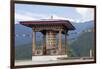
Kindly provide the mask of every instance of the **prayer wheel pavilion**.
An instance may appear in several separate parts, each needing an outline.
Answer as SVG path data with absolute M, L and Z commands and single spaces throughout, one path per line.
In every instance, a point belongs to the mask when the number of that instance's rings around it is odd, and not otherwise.
M 30 21 L 21 21 L 20 24 L 21 24 L 28 27 L 32 28 L 33 33 L 32 36 L 32 58 L 33 56 L 37 56 L 37 55 L 39 56 L 43 55 L 41 56 L 45 55 L 43 56 L 50 55 L 50 56 L 53 55 L 65 55 L 66 54 L 67 46 L 67 37 L 68 31 L 73 30 L 75 30 L 75 27 L 69 22 L 71 21 L 65 20 L 58 20 L 56 19 L 57 20 L 53 19 L 49 20 L 51 19 L 47 20 L 46 19 L 44 20 Z M 36 48 L 36 32 L 41 32 L 43 35 L 42 41 L 43 39 L 42 43 L 43 42 L 41 46 L 42 46 L 42 50 L 38 51 Z M 64 40 L 66 41 L 64 43 L 65 47 L 62 47 L 62 34 L 64 34 L 65 38 Z M 58 33 L 58 38 L 56 38 L 56 37 Z M 59 46 L 56 46 L 57 45 Z

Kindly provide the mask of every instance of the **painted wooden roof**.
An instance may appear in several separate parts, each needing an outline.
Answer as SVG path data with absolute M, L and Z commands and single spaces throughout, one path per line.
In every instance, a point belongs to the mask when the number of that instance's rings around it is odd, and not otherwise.
M 53 20 L 43 20 L 31 21 L 21 21 L 20 24 L 30 27 L 34 26 L 35 24 L 35 26 L 38 25 L 46 25 L 44 26 L 49 25 L 62 25 L 69 30 L 75 30 L 75 27 L 69 22 L 71 21 L 65 20 L 55 20 L 51 19 Z

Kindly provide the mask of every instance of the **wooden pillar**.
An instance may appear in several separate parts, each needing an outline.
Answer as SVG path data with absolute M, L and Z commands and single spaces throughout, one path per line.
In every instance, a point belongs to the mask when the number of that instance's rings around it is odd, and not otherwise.
M 67 31 L 65 31 L 65 54 L 68 52 L 66 51 L 67 49 Z
M 32 55 L 35 55 L 36 43 L 36 33 L 34 29 L 33 30 L 33 35 L 32 46 Z
M 59 47 L 59 54 L 61 54 L 62 46 L 62 30 L 59 30 L 59 42 L 58 47 L 59 45 L 58 49 Z
M 46 49 L 46 32 L 44 32 L 43 35 L 43 55 L 46 55 L 47 54 Z

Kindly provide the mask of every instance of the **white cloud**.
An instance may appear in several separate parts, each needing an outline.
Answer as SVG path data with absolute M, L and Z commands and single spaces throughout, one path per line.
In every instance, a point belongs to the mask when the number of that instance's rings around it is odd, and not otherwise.
M 77 12 L 82 15 L 86 14 L 87 13 L 89 9 L 87 8 L 76 8 Z
M 90 8 L 76 8 L 76 10 L 81 16 L 81 18 L 79 20 L 82 22 L 93 20 L 94 16 L 94 9 Z
M 51 20 L 51 16 L 53 16 L 53 19 L 59 19 L 66 20 L 66 18 L 64 17 L 62 17 L 54 14 L 49 17 Z
M 56 19 L 64 20 L 68 20 L 72 22 L 76 21 L 75 20 L 70 18 L 61 16 L 54 14 L 50 16 L 49 15 L 48 19 Z M 52 18 L 52 17 L 53 17 L 54 18 Z
M 67 17 L 59 16 L 55 14 L 51 14 L 53 15 L 49 14 L 48 15 L 46 14 L 35 13 L 29 12 L 24 12 L 23 14 L 19 13 L 15 13 L 15 23 L 18 23 L 20 21 L 27 21 L 32 20 L 30 21 L 34 20 L 38 20 L 47 19 L 51 19 L 51 17 L 52 15 L 54 20 L 55 19 L 68 20 L 73 22 L 76 21 L 72 19 Z
M 36 20 L 36 18 L 26 15 L 21 14 L 19 13 L 15 13 L 15 21 L 17 24 L 17 21 L 23 21 L 32 20 Z
M 26 21 L 39 20 L 47 17 L 47 15 L 45 15 L 37 13 L 27 12 L 23 12 L 23 14 L 21 13 L 15 13 L 15 21 L 16 25 L 19 21 Z
M 21 21 L 26 21 L 31 20 L 35 20 L 35 18 L 25 15 L 17 13 L 15 13 L 15 24 L 18 24 L 20 20 Z
M 75 20 L 71 18 L 57 15 L 55 14 L 43 14 L 37 13 L 27 12 L 23 12 L 23 14 L 21 13 L 15 13 L 15 24 L 19 23 L 19 21 L 30 21 L 37 20 L 48 19 L 46 20 L 51 19 L 51 15 L 53 18 L 52 19 L 66 20 L 70 20 L 68 21 L 79 23 L 81 21 L 79 20 Z M 78 10 L 79 12 L 79 9 Z
M 35 13 L 29 12 L 24 12 L 25 14 L 32 17 L 39 18 L 39 19 L 42 18 L 49 16 L 46 14 Z

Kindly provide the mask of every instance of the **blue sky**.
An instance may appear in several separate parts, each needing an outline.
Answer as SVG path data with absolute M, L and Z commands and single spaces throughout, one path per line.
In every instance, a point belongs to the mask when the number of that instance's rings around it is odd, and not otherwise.
M 73 7 L 65 7 L 53 6 L 39 5 L 35 5 L 21 4 L 16 4 L 15 7 L 15 23 L 18 23 L 19 21 L 36 20 L 47 19 L 51 19 L 51 16 L 53 16 L 53 19 L 62 19 L 71 21 L 76 22 L 84 22 L 89 21 L 94 19 L 94 9 L 92 8 L 87 8 Z

